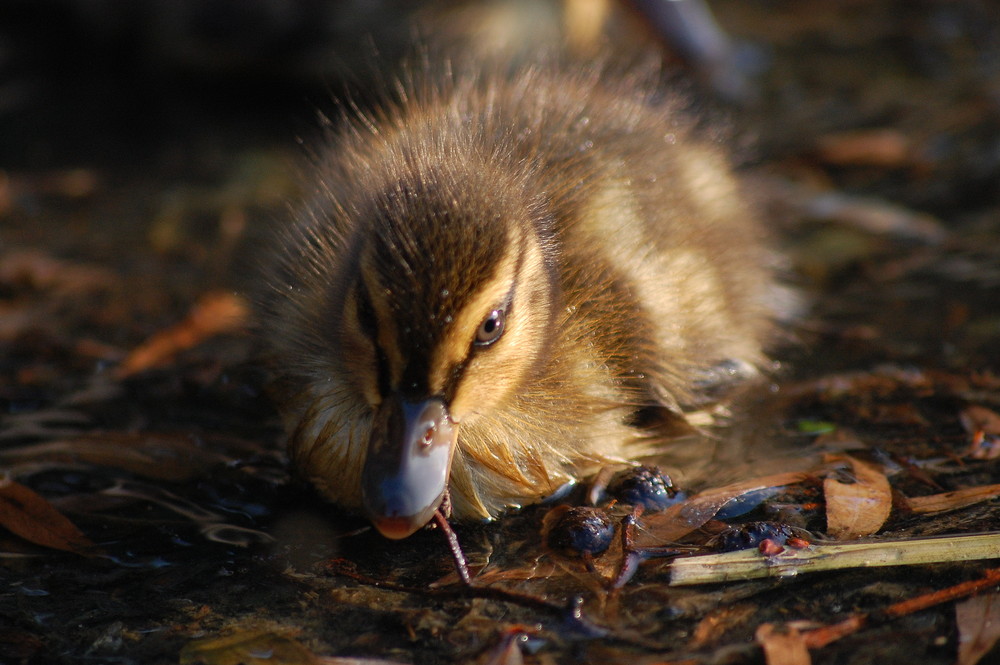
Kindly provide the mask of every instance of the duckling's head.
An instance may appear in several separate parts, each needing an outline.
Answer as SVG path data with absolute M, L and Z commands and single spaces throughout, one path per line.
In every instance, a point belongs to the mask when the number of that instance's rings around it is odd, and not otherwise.
M 406 160 L 385 171 L 393 175 L 365 188 L 366 195 L 352 207 L 355 221 L 350 255 L 335 318 L 347 373 L 374 415 L 361 479 L 364 509 L 378 530 L 389 538 L 405 538 L 428 522 L 443 501 L 462 427 L 509 404 L 543 361 L 551 332 L 556 295 L 544 203 L 527 193 L 527 180 L 465 155 L 460 159 Z

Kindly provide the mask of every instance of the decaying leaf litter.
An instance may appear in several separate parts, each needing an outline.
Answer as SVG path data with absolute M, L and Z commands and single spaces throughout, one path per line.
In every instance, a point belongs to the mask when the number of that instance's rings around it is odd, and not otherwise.
M 289 480 L 280 446 L 282 429 L 263 391 L 240 301 L 230 295 L 246 274 L 238 250 L 296 194 L 286 166 L 297 158 L 291 137 L 261 131 L 259 141 L 219 124 L 194 129 L 183 168 L 165 146 L 145 156 L 144 168 L 75 156 L 9 162 L 0 197 L 0 387 L 4 593 L 0 653 L 11 662 L 75 662 L 94 658 L 127 662 L 336 662 L 339 657 L 365 662 L 806 662 L 986 662 L 994 648 L 997 574 L 988 534 L 996 532 L 996 458 L 1000 396 L 995 304 L 1000 273 L 997 239 L 1000 115 L 996 100 L 998 24 L 982 3 L 924 5 L 901 22 L 888 2 L 843 7 L 718 3 L 722 24 L 769 57 L 760 78 L 762 107 L 745 113 L 753 140 L 745 170 L 782 233 L 800 285 L 814 302 L 768 387 L 736 402 L 725 426 L 656 460 L 687 496 L 661 512 L 603 503 L 616 529 L 606 552 L 585 561 L 547 548 L 541 535 L 548 506 L 533 507 L 493 525 L 458 529 L 474 578 L 473 591 L 459 586 L 440 535 L 432 531 L 389 544 Z M 766 537 L 742 553 L 684 553 L 686 562 L 738 556 L 775 575 L 722 574 L 726 582 L 677 587 L 673 558 L 643 557 L 622 577 L 627 553 L 679 543 L 700 549 L 741 523 L 746 531 L 776 521 L 806 535 L 802 544 Z M 788 561 L 858 545 L 888 558 L 919 556 L 908 565 L 789 573 Z M 927 560 L 914 553 L 943 541 L 956 546 Z M 619 537 L 632 519 L 632 543 Z

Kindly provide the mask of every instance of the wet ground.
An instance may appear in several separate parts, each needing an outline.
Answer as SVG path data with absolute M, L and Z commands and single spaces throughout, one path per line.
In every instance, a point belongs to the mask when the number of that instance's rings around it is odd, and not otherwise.
M 802 633 L 864 615 L 863 625 L 837 639 L 809 641 L 812 663 L 973 663 L 970 641 L 992 649 L 997 637 L 976 626 L 995 616 L 996 583 L 904 612 L 896 604 L 983 579 L 995 561 L 859 569 L 695 586 L 671 586 L 670 559 L 648 559 L 625 581 L 619 539 L 593 566 L 541 545 L 549 506 L 534 507 L 496 523 L 457 529 L 475 576 L 474 591 L 458 585 L 443 538 L 434 530 L 389 543 L 289 478 L 279 421 L 266 395 L 242 303 L 231 295 L 246 288 L 263 228 L 280 221 L 299 192 L 294 174 L 303 152 L 296 138 L 316 136 L 314 112 L 335 85 L 314 85 L 313 68 L 193 74 L 168 53 L 132 60 L 135 44 L 40 25 L 15 2 L 1 15 L 19 29 L 4 35 L 6 81 L 0 90 L 0 465 L 6 473 L 0 501 L 0 661 L 32 663 L 280 663 L 357 662 L 706 663 L 807 662 L 794 644 L 778 646 L 767 630 Z M 780 351 L 771 381 L 737 400 L 725 425 L 657 459 L 689 494 L 741 481 L 778 490 L 751 494 L 749 514 L 711 513 L 680 536 L 671 517 L 638 516 L 640 547 L 681 539 L 700 547 L 728 523 L 778 519 L 815 537 L 830 536 L 836 485 L 885 485 L 876 538 L 909 539 L 1000 530 L 991 486 L 1000 483 L 994 449 L 1000 433 L 1000 56 L 1000 16 L 989 2 L 731 2 L 714 3 L 720 21 L 741 45 L 739 61 L 753 79 L 757 98 L 722 113 L 742 171 L 773 224 L 791 266 L 790 277 L 813 304 Z M 982 498 L 929 510 L 913 499 L 979 488 Z M 631 512 L 621 503 L 608 511 L 620 534 Z

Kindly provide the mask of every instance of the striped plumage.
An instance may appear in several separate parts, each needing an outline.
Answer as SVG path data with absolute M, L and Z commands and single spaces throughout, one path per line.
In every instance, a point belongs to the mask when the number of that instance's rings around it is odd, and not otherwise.
M 491 518 L 509 507 L 534 502 L 598 463 L 630 457 L 632 447 L 661 431 L 646 425 L 681 417 L 719 368 L 745 373 L 764 361 L 762 346 L 770 329 L 772 278 L 760 229 L 716 147 L 690 137 L 686 124 L 642 75 L 612 75 L 593 69 L 542 66 L 501 73 L 414 77 L 380 112 L 348 118 L 317 161 L 314 196 L 285 231 L 263 308 L 265 335 L 281 375 L 293 463 L 328 497 L 345 508 L 366 512 L 385 534 L 399 538 L 422 526 L 441 499 L 431 477 L 443 470 L 456 518 Z M 424 468 L 409 463 L 439 443 L 441 451 Z

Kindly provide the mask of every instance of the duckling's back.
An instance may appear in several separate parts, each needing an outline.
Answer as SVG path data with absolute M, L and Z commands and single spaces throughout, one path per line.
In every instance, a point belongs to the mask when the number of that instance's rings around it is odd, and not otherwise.
M 655 73 L 645 69 L 585 68 L 563 65 L 528 68 L 512 73 L 458 75 L 430 96 L 426 117 L 452 117 L 460 126 L 478 126 L 470 141 L 523 178 L 551 213 L 551 238 L 558 248 L 561 289 L 567 309 L 576 311 L 589 328 L 565 334 L 582 334 L 624 372 L 621 376 L 644 375 L 642 390 L 651 390 L 657 402 L 675 409 L 701 402 L 706 388 L 732 378 L 752 375 L 761 364 L 782 290 L 774 282 L 775 259 L 766 234 L 719 146 L 697 137 L 691 118 L 679 108 L 679 100 L 657 87 Z M 443 114 L 433 106 L 455 111 Z

